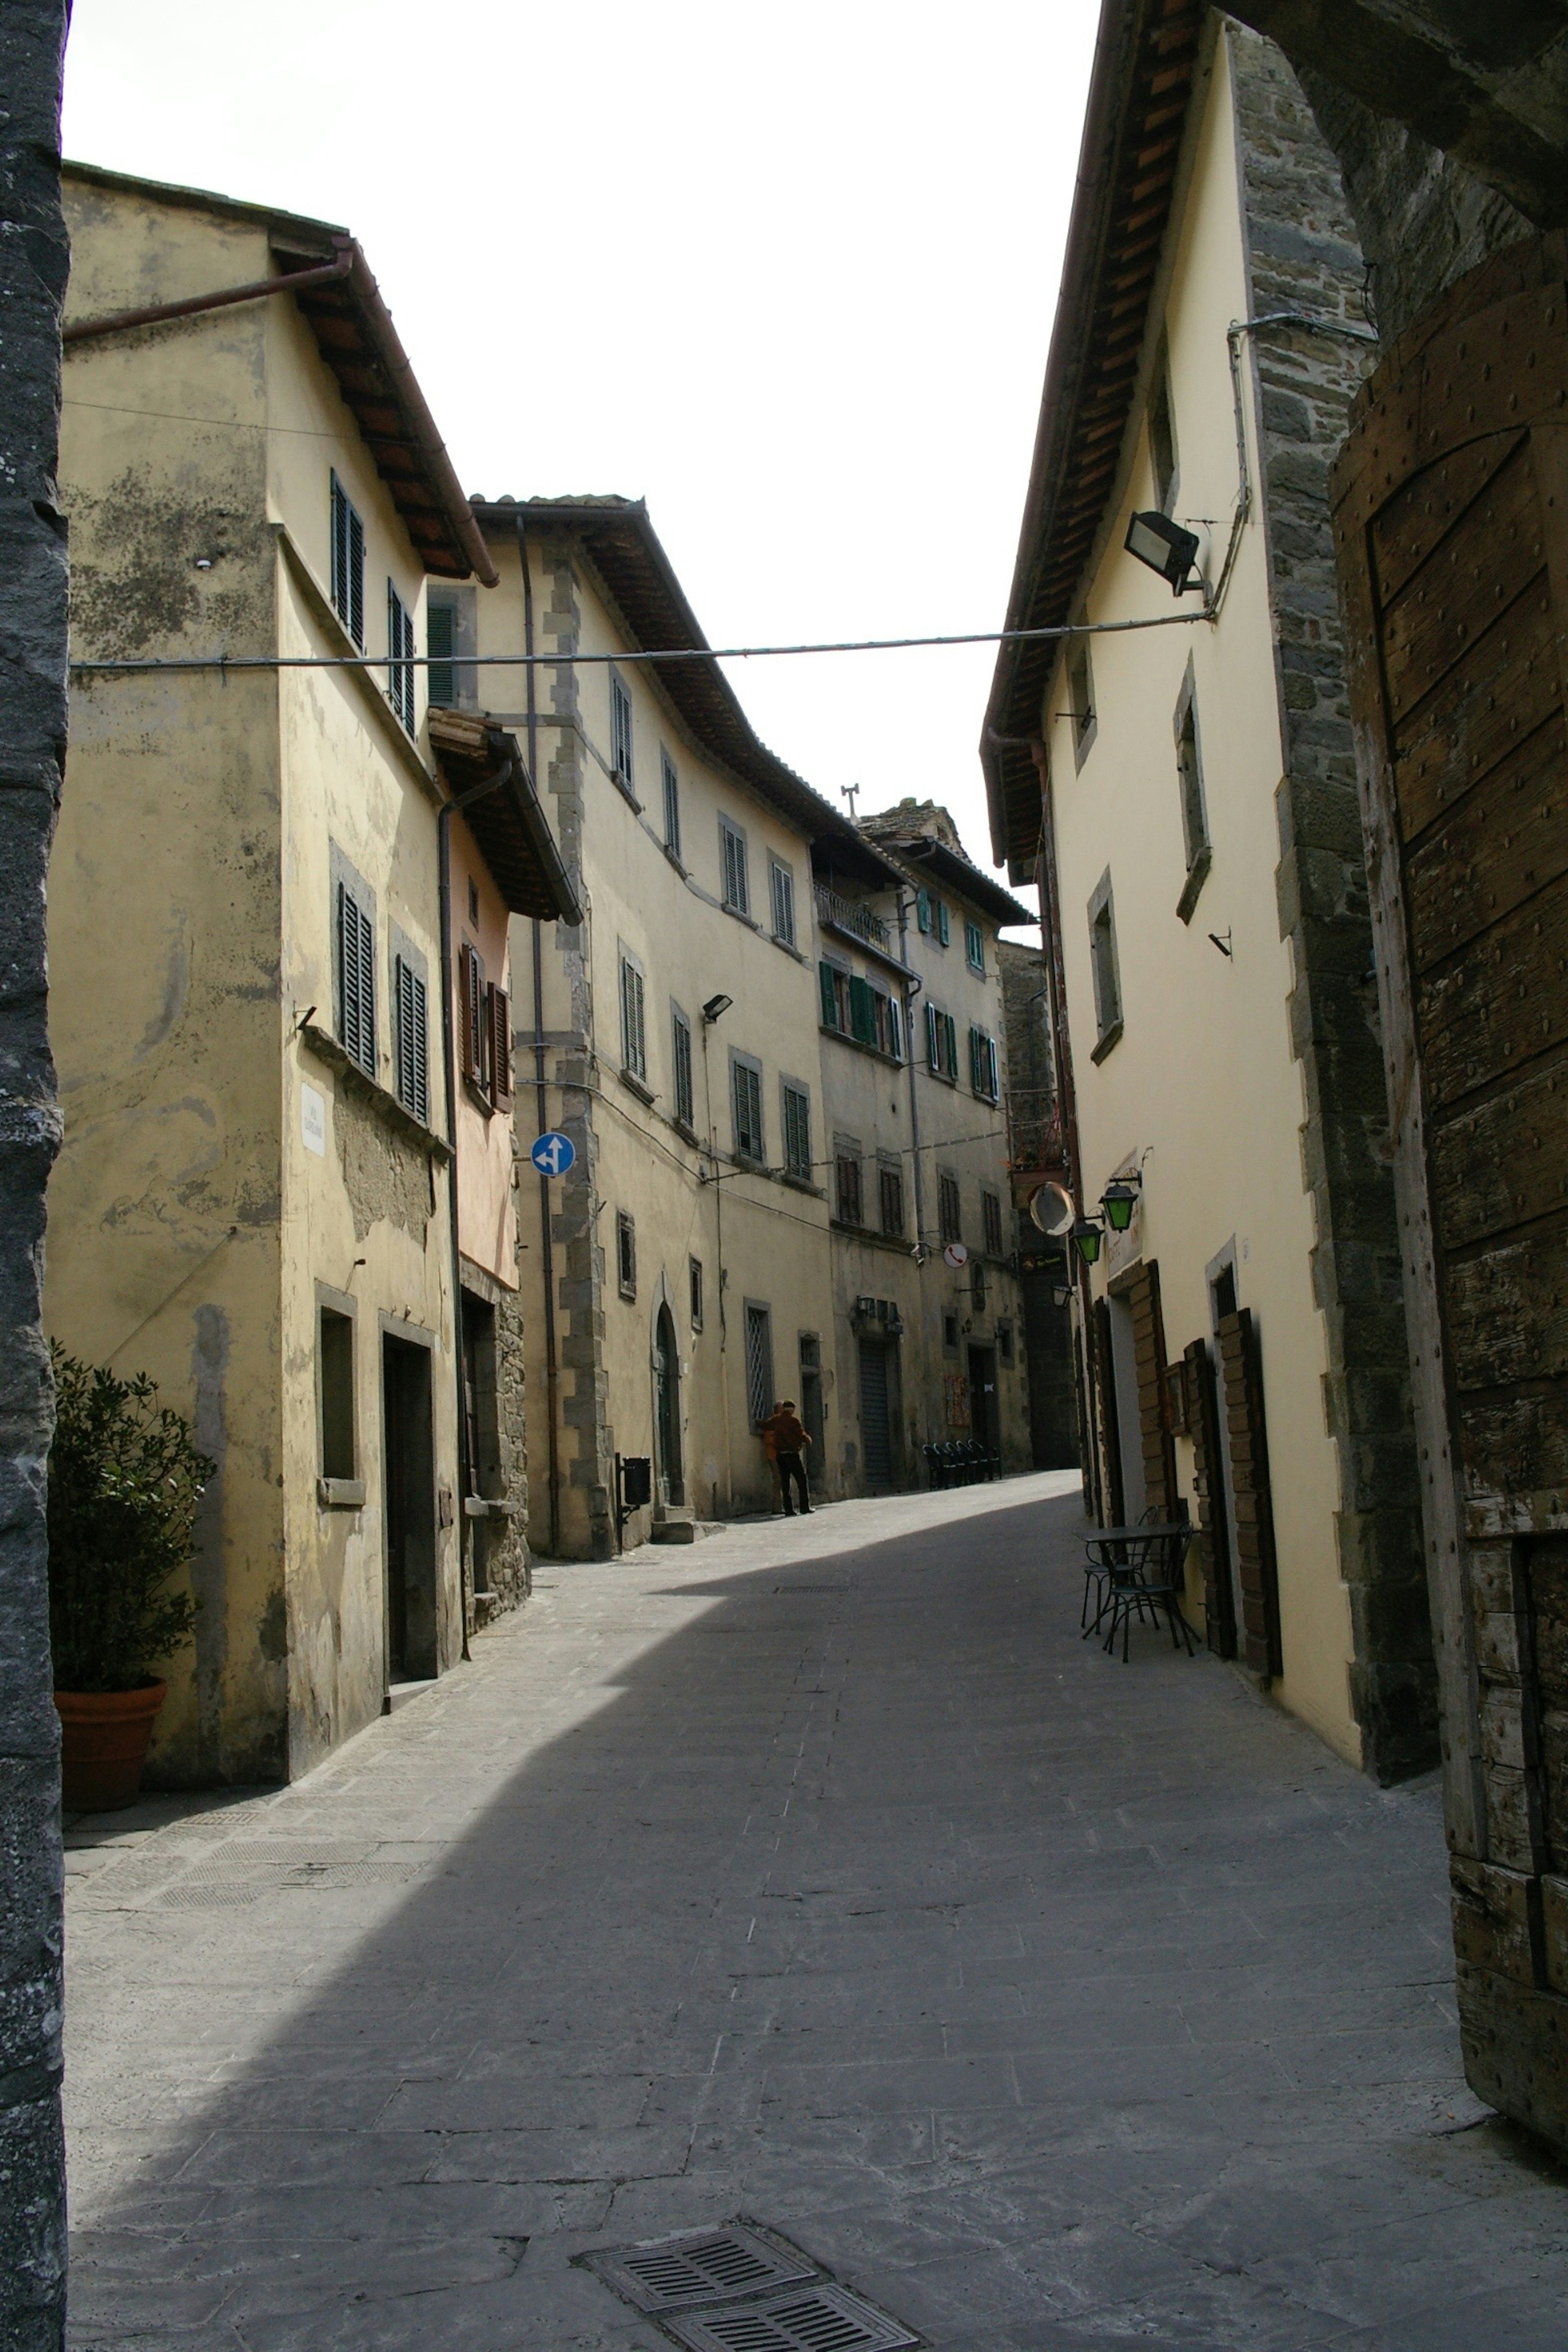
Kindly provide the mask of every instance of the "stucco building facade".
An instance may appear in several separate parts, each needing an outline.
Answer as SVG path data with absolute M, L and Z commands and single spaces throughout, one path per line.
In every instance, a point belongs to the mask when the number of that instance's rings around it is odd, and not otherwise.
M 447 804 L 473 777 L 460 744 L 432 754 L 419 667 L 426 579 L 489 582 L 493 571 L 359 247 L 342 230 L 221 199 L 71 166 L 65 184 L 74 247 L 61 482 L 78 552 L 74 633 L 77 747 L 49 910 L 54 1032 L 66 1102 L 65 1139 L 50 1198 L 47 1328 L 73 1354 L 153 1375 L 219 1467 L 205 1496 L 192 1581 L 200 1605 L 194 1653 L 173 1661 L 150 1770 L 168 1782 L 295 1777 L 383 1708 L 392 1686 L 441 1673 L 465 1647 L 476 1547 L 458 1404 L 458 1273 L 516 1295 L 510 1130 L 447 1085 L 465 945 L 491 941 L 488 981 L 505 995 L 507 920 L 521 881 L 550 890 L 520 762 L 458 817 Z M 495 1580 L 515 1592 L 521 1571 L 502 1537 Z M 480 747 L 499 774 L 504 745 Z

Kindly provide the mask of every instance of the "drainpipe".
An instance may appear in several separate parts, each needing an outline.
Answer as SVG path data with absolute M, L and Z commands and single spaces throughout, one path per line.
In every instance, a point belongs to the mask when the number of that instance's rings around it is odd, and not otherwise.
M 296 293 L 348 278 L 353 268 L 353 250 L 342 253 L 332 262 L 298 272 L 279 274 L 266 278 L 168 303 L 122 310 L 66 324 L 60 336 L 64 345 L 262 299 L 282 292 Z
M 721 1395 L 727 1515 L 733 1514 L 733 1486 L 731 1429 L 731 1425 L 727 1362 L 727 1321 L 722 1241 L 722 1186 L 712 1108 L 709 1046 L 710 1020 L 704 1013 L 700 1019 L 703 1059 L 705 1106 L 709 1132 L 709 1150 L 715 1204 L 716 1293 L 719 1317 Z
M 546 1377 L 548 1533 L 551 1557 L 559 1558 L 561 1539 L 561 1486 L 558 1425 L 559 1375 L 549 1179 L 542 1172 L 538 1175 Z M 516 533 L 522 587 L 526 666 L 526 719 L 529 772 L 537 785 L 537 713 L 534 656 L 535 644 L 531 583 L 524 520 L 520 513 L 516 519 Z M 543 1009 L 542 930 L 541 918 L 531 918 L 531 957 L 537 1132 L 542 1136 L 549 1129 Z
M 912 1010 L 915 998 L 923 987 L 923 982 L 912 972 L 905 990 L 904 1014 L 909 1068 L 912 1174 L 917 1245 L 923 1244 L 925 1227 L 919 1123 L 915 1034 Z M 897 899 L 900 961 L 908 967 L 907 929 L 909 904 L 900 892 Z
M 444 801 L 437 814 L 437 828 L 442 1027 L 447 1138 L 450 1150 L 448 1187 L 451 1269 L 453 1288 L 455 1385 L 458 1417 L 458 1494 L 457 1514 L 460 1573 L 461 1657 L 468 1660 L 467 1525 L 466 1504 L 472 1482 L 468 1449 L 458 1210 L 457 1098 L 452 993 L 449 828 L 452 815 L 510 781 L 515 764 L 510 756 L 494 774 L 454 798 Z

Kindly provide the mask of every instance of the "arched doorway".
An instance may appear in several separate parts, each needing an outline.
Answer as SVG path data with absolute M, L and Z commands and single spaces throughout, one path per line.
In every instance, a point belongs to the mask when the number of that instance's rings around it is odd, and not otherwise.
M 681 1443 L 679 1354 L 674 1323 L 668 1304 L 660 1306 L 656 1322 L 654 1352 L 655 1423 L 660 1498 L 667 1504 L 681 1504 L 684 1500 Z

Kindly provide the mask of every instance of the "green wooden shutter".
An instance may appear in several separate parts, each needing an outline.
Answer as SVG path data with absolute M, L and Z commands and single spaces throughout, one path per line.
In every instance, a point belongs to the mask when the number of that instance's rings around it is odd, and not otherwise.
M 852 976 L 850 982 L 851 1033 L 857 1041 L 872 1045 L 876 1044 L 876 1022 L 873 992 L 868 983 L 860 976 Z
M 938 1017 L 935 1007 L 929 1003 L 924 1007 L 926 1040 L 926 1050 L 929 1067 L 934 1072 L 940 1067 L 938 1027 Z
M 824 961 L 819 964 L 819 975 L 823 1025 L 834 1029 L 838 1027 L 836 976 L 832 966 Z
M 431 661 L 427 674 L 427 701 L 432 707 L 455 708 L 458 698 L 454 656 L 456 650 L 456 609 L 451 604 L 431 601 L 427 602 L 427 652 Z
M 946 903 L 939 899 L 934 902 L 938 940 L 944 948 L 950 943 L 950 914 Z
M 921 934 L 929 935 L 932 927 L 931 899 L 929 892 L 923 889 L 917 892 L 916 900 L 917 926 Z
M 956 1023 L 953 1016 L 943 1013 L 941 1017 L 942 1024 L 944 1045 L 944 1074 L 956 1078 L 957 1074 L 956 1040 Z

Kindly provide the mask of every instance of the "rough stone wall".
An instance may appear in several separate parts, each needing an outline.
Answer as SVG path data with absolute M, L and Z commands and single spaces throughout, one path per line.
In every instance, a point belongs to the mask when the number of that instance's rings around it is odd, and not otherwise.
M 1272 328 L 1251 339 L 1286 769 L 1277 799 L 1282 856 L 1277 877 L 1280 925 L 1293 950 L 1292 1041 L 1305 1085 L 1304 1180 L 1316 1205 L 1315 1291 L 1328 1324 L 1327 1424 L 1337 1444 L 1341 1486 L 1338 1539 L 1353 1623 L 1352 1696 L 1368 1769 L 1385 1783 L 1426 1769 L 1437 1759 L 1436 1696 L 1426 1590 L 1383 1060 L 1373 968 L 1372 933 L 1327 491 L 1328 468 L 1344 436 L 1348 402 L 1376 350 L 1335 334 Z M 1285 309 L 1361 326 L 1362 256 L 1334 159 L 1281 52 L 1257 35 L 1230 25 L 1253 316 Z
M 495 1382 L 493 1428 L 480 1427 L 482 1462 L 477 1490 L 510 1505 L 511 1517 L 474 1522 L 473 1622 L 485 1625 L 520 1606 L 532 1590 L 527 1532 L 528 1498 L 523 1315 L 520 1296 L 496 1282 L 485 1282 L 482 1294 L 494 1310 Z M 475 1269 L 465 1261 L 464 1282 L 476 1287 Z
M 65 2182 L 61 2117 L 61 1874 L 58 1717 L 53 1705 L 47 1614 L 45 1482 L 53 1398 L 39 1316 L 46 1187 L 60 1129 L 47 1031 L 44 887 L 66 753 L 67 554 L 56 489 L 60 363 L 58 329 L 69 257 L 59 198 L 58 114 L 66 13 L 60 0 L 9 0 L 0 17 L 0 300 L 6 326 L 0 361 L 0 1882 L 6 1891 L 0 1910 L 0 2352 L 49 2352 L 62 2342 L 65 2309 Z
M 604 1559 L 615 1555 L 614 1438 L 609 1421 L 608 1375 L 604 1362 L 605 1255 L 596 1229 L 597 1156 L 590 1090 L 595 1084 L 592 974 L 585 926 L 557 928 L 570 997 L 568 1029 L 573 1042 L 559 1053 L 555 1076 L 564 1090 L 562 1126 L 577 1149 L 574 1168 L 562 1180 L 552 1225 L 557 1265 L 557 1325 L 562 1391 L 562 1526 L 564 1549 Z M 563 859 L 590 922 L 592 912 L 582 877 L 584 797 L 577 670 L 565 661 L 550 671 L 552 710 L 574 723 L 557 730 L 545 781 L 556 809 L 555 832 Z M 559 548 L 547 555 L 550 598 L 541 616 L 542 635 L 565 657 L 578 649 L 581 615 L 569 551 Z
M 1080 1459 L 1077 1428 L 1069 1312 L 1056 1304 L 1055 1291 L 1068 1280 L 1065 1249 L 1040 1233 L 1021 1205 L 1015 1212 L 1025 1359 L 1027 1375 L 1031 1457 L 1035 1468 L 1070 1467 Z M 1006 1103 L 1010 1159 L 1015 1168 L 1030 1169 L 1055 1164 L 1062 1156 L 1054 1060 L 1046 1000 L 1047 972 L 1044 950 L 999 940 L 996 953 L 1001 978 L 1007 1081 Z
M 1534 225 L 1515 207 L 1402 123 L 1381 118 L 1320 72 L 1307 71 L 1300 78 L 1317 120 L 1336 157 L 1365 261 L 1371 314 L 1384 341 L 1392 341 L 1427 310 L 1450 283 L 1503 247 L 1535 233 Z

